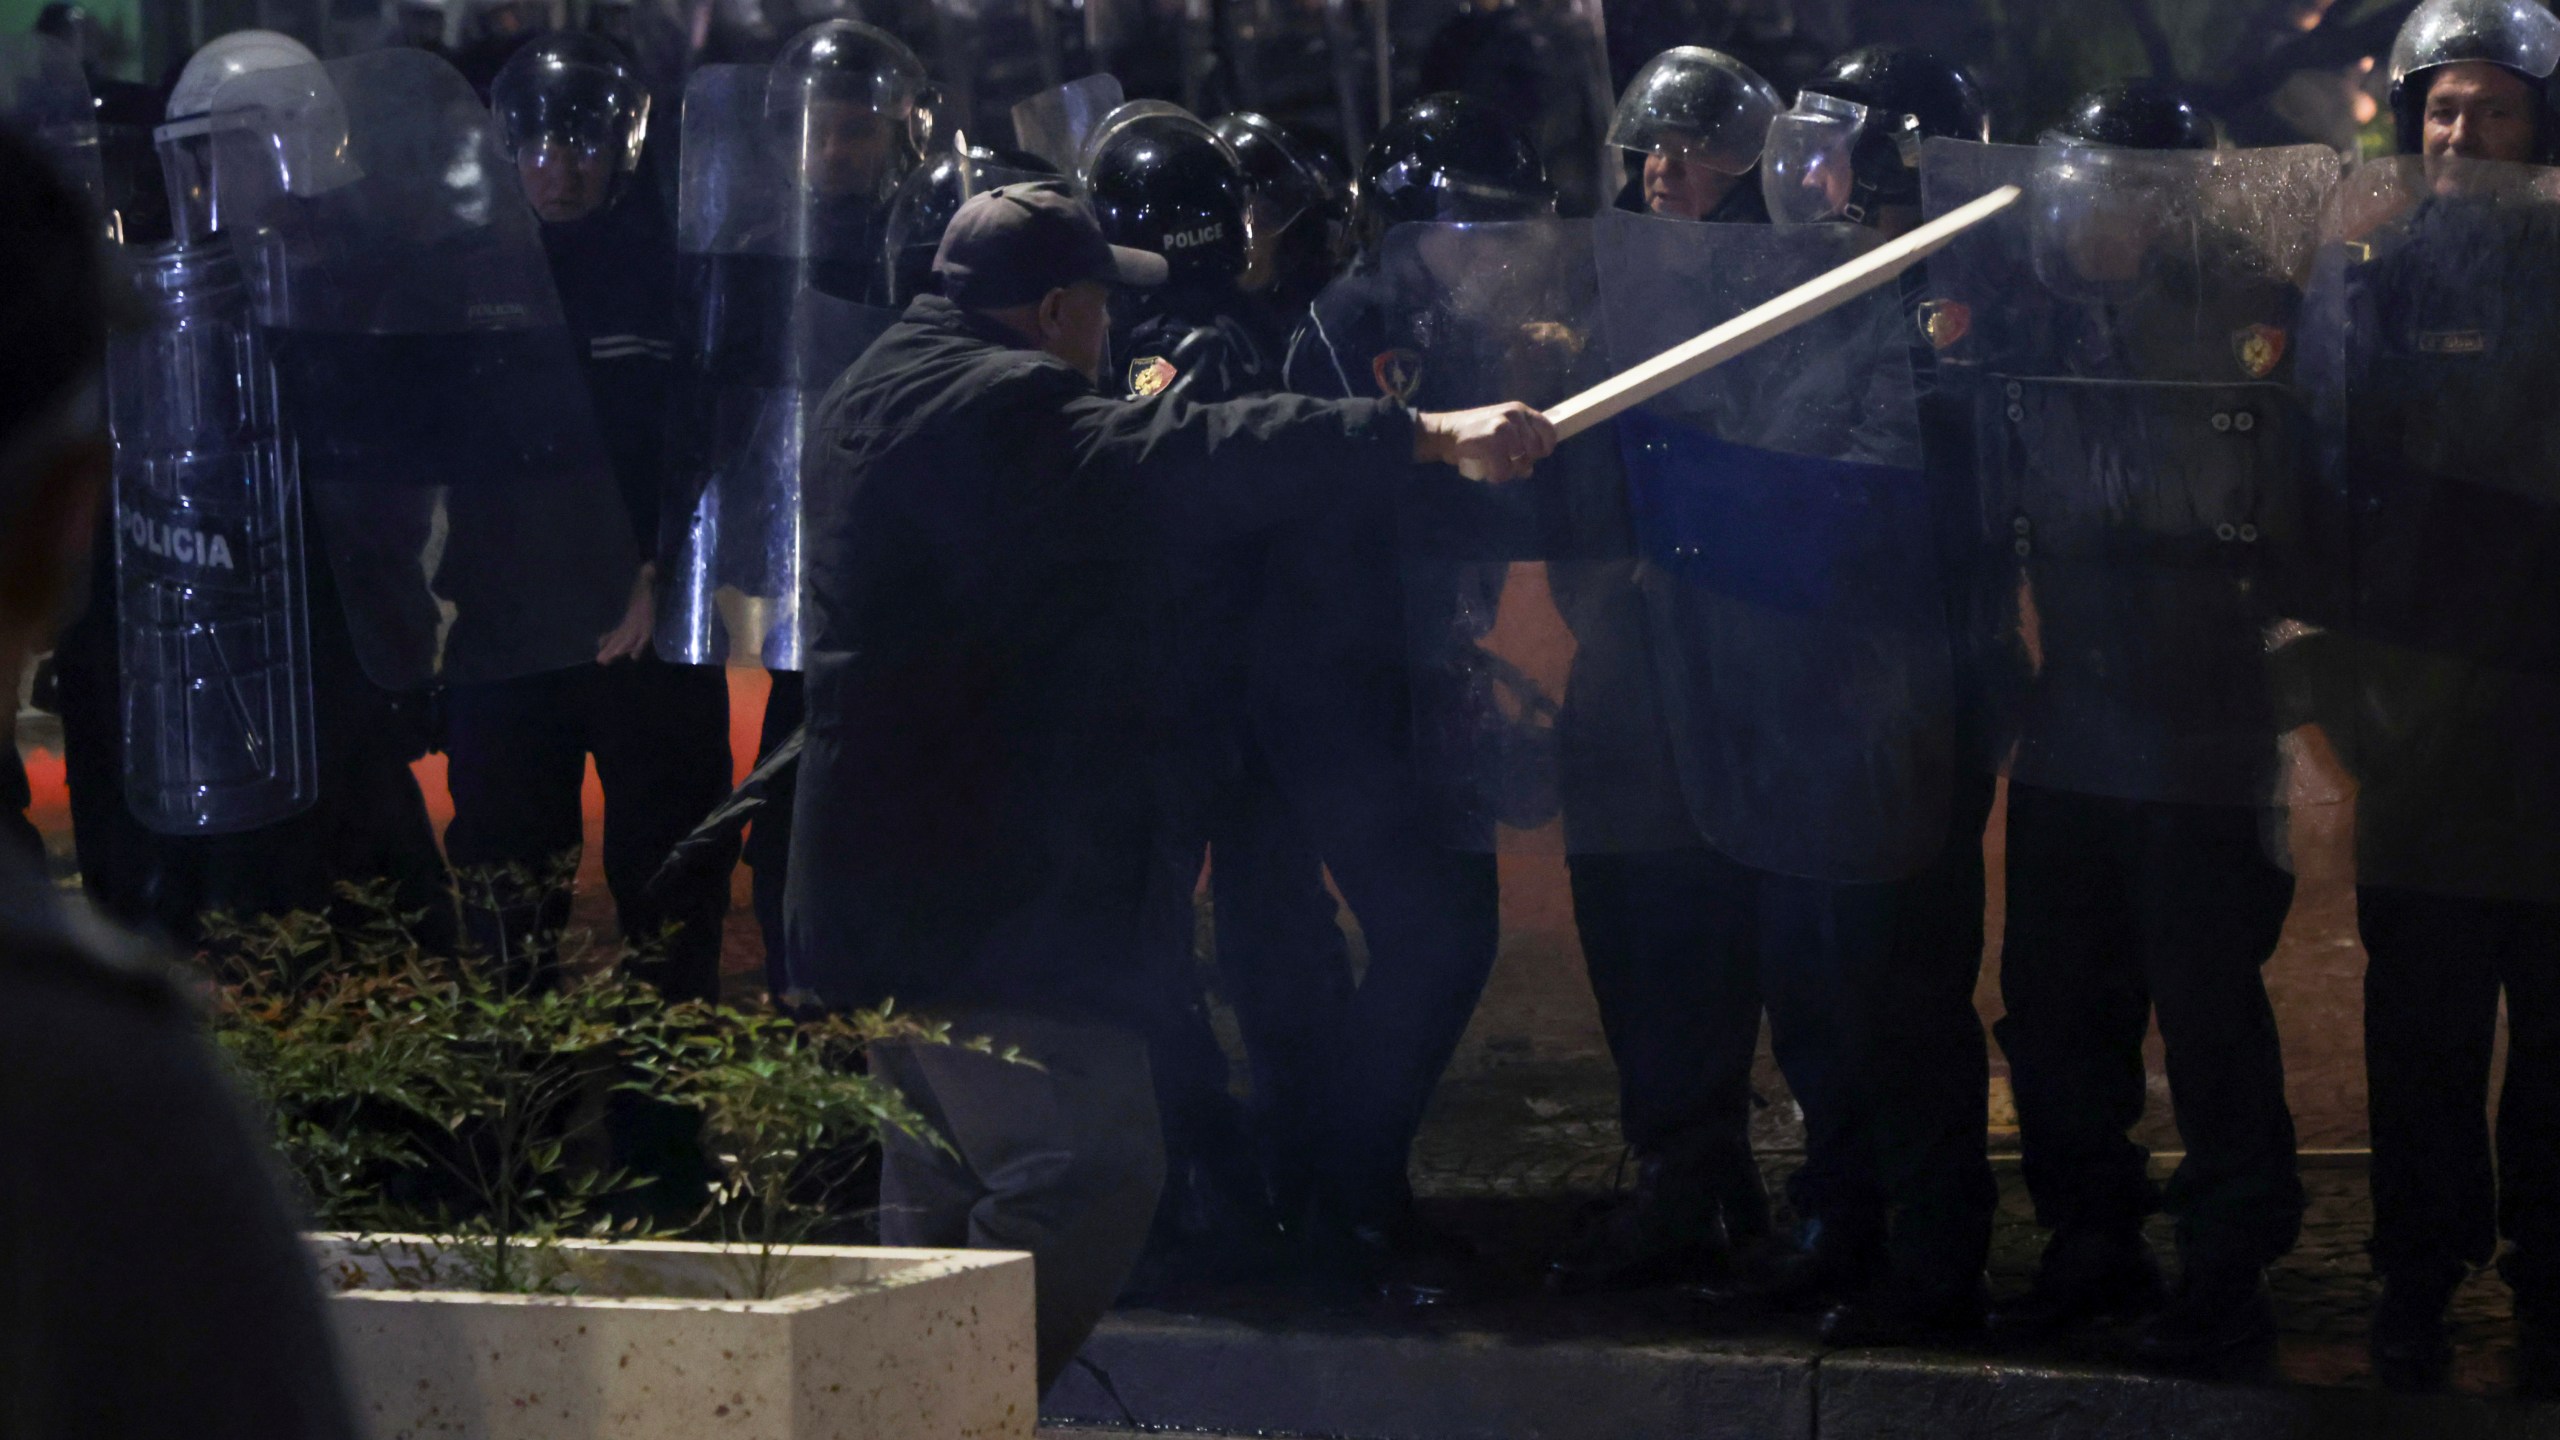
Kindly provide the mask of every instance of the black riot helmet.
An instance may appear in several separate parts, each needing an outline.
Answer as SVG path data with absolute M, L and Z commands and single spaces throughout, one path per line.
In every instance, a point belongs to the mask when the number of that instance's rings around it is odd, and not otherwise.
M 1450 92 L 1425 96 L 1404 109 L 1371 143 L 1361 171 L 1355 223 L 1362 251 L 1373 253 L 1385 230 L 1398 223 L 1518 220 L 1551 214 L 1555 195 L 1536 152 L 1496 110 L 1483 101 Z
M 1965 70 L 1928 52 L 1892 46 L 1869 46 L 1842 55 L 1803 85 L 1794 109 L 1773 122 L 1764 162 L 1763 185 L 1772 219 L 1784 224 L 1839 219 L 1868 224 L 1879 206 L 1920 204 L 1919 147 L 1928 137 L 1987 141 L 1989 113 L 1979 87 Z
M 1621 98 L 1607 135 L 1608 143 L 1619 149 L 1684 158 L 1726 175 L 1741 176 L 1758 164 L 1771 126 L 1781 108 L 1775 89 L 1757 73 L 1728 55 L 1704 47 L 1682 46 L 1658 54 L 1639 71 Z
M 1232 283 L 1243 274 L 1248 253 L 1248 193 L 1242 166 L 1234 151 L 1198 118 L 1162 102 L 1142 101 L 1124 105 L 1107 117 L 1089 139 L 1080 158 L 1078 180 L 1112 244 L 1163 255 L 1176 283 Z
M 2536 119 L 2536 159 L 2547 164 L 2560 158 L 2560 123 L 2556 123 L 2553 75 L 2560 67 L 2560 19 L 2537 0 L 2426 0 L 2413 11 L 2395 38 L 2389 68 L 2389 103 L 2394 116 L 2397 148 L 2407 154 L 2419 153 L 2431 73 L 2442 66 L 2470 62 L 2492 64 L 2518 75 L 2542 100 Z
M 795 36 L 771 65 L 765 101 L 765 117 L 778 135 L 800 184 L 829 199 L 885 201 L 928 149 L 933 136 L 935 95 L 922 63 L 906 45 L 887 32 L 861 22 L 839 19 L 813 25 Z
M 1234 152 L 1253 198 L 1261 205 L 1262 220 L 1275 228 L 1284 228 L 1309 211 L 1339 204 L 1348 190 L 1347 178 L 1329 164 L 1332 157 L 1301 135 L 1257 112 L 1232 112 L 1213 121 L 1210 128 Z
M 908 175 L 891 203 L 886 221 L 884 260 L 890 303 L 902 307 L 919 295 L 940 292 L 932 263 L 951 219 L 969 198 L 984 191 L 1028 180 L 1057 177 L 1053 167 L 1036 156 L 1013 150 L 974 148 L 940 154 Z
M 558 33 L 540 37 L 517 52 L 495 78 L 490 97 L 502 148 L 511 156 L 545 141 L 611 156 L 615 175 L 627 176 L 637 168 L 646 139 L 651 97 L 622 48 L 594 34 Z
M 2046 141 L 2137 150 L 2199 150 L 2219 148 L 2219 123 L 2177 85 L 2149 77 L 2113 83 L 2087 93 L 2074 102 L 2064 120 L 2044 137 Z

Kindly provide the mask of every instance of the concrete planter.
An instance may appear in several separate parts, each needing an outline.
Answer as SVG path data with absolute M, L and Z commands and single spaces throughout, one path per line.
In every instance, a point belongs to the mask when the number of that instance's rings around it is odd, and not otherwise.
M 390 1288 L 389 1268 L 436 1250 L 425 1237 L 314 1236 L 317 1262 L 336 1290 L 333 1319 L 358 1410 L 374 1440 L 659 1440 L 948 1440 L 1032 1436 L 1036 1417 L 1032 1261 L 1019 1253 L 820 1247 L 794 1248 L 775 1300 L 746 1300 L 745 1259 L 721 1246 L 675 1242 L 566 1242 L 582 1294 L 530 1296 Z

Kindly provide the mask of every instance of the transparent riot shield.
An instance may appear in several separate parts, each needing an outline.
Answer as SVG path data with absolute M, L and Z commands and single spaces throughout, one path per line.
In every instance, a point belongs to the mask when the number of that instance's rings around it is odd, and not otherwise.
M 946 89 L 956 127 L 968 140 L 981 145 L 1005 145 L 1020 105 L 1092 69 L 1078 15 L 1082 7 L 1057 0 L 933 0 L 933 74 Z
M 227 834 L 281 821 L 316 799 L 317 769 L 301 503 L 294 464 L 277 412 L 274 377 L 236 259 L 227 245 L 165 245 L 136 256 L 135 279 L 143 320 L 111 345 L 108 380 L 115 463 L 117 614 L 126 792 L 129 809 L 147 828 L 171 834 Z
M 471 89 L 442 59 L 398 49 L 232 79 L 215 97 L 212 172 L 226 231 L 250 278 L 254 314 L 277 375 L 278 408 L 363 667 L 384 688 L 481 683 L 586 664 L 627 607 L 640 561 L 592 413 L 581 358 L 564 325 L 535 219 Z
M 2292 800 L 2282 759 L 2285 591 L 2308 539 L 2303 508 L 2313 459 L 2311 430 L 2294 386 L 2302 292 L 2322 198 L 2336 178 L 2336 156 L 2323 148 L 2150 152 L 2071 146 L 2005 147 L 1931 141 L 1922 164 L 1926 207 L 1940 214 L 2002 183 L 2022 186 L 2027 199 L 1934 258 L 1924 324 L 1946 375 L 1962 375 L 1971 386 L 1980 520 L 2016 557 L 2019 639 L 2031 665 L 2009 769 L 2013 781 L 2118 799 L 2275 807 Z
M 1568 442 L 1528 480 L 1501 486 L 1475 485 L 1447 471 L 1418 492 L 1401 521 L 1416 764 L 1450 845 L 1471 850 L 1651 850 L 1697 843 L 1679 803 L 1655 684 L 1615 442 L 1605 429 Z M 1373 359 L 1382 386 L 1427 411 L 1514 400 L 1549 405 L 1605 376 L 1589 222 L 1532 221 L 1504 224 L 1402 226 L 1388 234 L 1381 257 L 1390 292 L 1390 349 Z
M 100 157 L 99 136 L 92 94 L 75 51 L 50 35 L 0 35 L 0 120 L 32 140 L 65 179 L 112 225 Z
M 1658 665 L 1682 791 L 1702 836 L 1720 851 L 1755 868 L 1831 881 L 1887 881 L 1914 874 L 1936 857 L 1945 835 L 1954 757 L 1952 660 L 1902 303 L 1891 287 L 1834 310 L 1667 393 L 1617 422 Z M 1613 213 L 1599 219 L 1598 265 L 1613 369 L 1632 366 L 1874 248 L 1874 232 L 1850 226 L 1713 226 Z
M 2323 463 L 2311 510 L 2314 570 L 2297 592 L 2299 689 L 2353 785 L 2355 873 L 2359 883 L 2488 898 L 2559 902 L 2560 895 L 2560 602 L 2560 412 L 2548 393 L 2560 342 L 2560 170 L 2409 157 L 2361 166 L 2340 185 L 2326 211 L 2299 372 L 2318 419 Z
M 1106 118 L 1123 105 L 1125 97 L 1120 81 L 1108 73 L 1085 76 L 1028 97 L 1012 107 L 1011 122 L 1016 144 L 1024 151 L 1051 163 L 1060 174 L 1074 174 L 1090 137 Z
M 676 417 L 668 503 L 657 642 L 662 657 L 678 662 L 800 668 L 799 595 L 803 461 L 819 402 L 827 388 L 894 319 L 894 312 L 868 302 L 883 265 L 885 231 L 865 225 L 830 226 L 815 216 L 788 129 L 771 123 L 767 66 L 712 66 L 695 73 L 686 95 L 678 239 L 686 394 Z

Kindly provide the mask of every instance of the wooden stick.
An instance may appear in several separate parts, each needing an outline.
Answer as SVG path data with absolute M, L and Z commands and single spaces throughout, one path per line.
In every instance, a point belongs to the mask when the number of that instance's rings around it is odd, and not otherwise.
M 2004 186 L 1657 356 L 1546 410 L 1561 438 L 1569 438 L 1665 392 L 1718 365 L 1890 281 L 1967 230 L 2019 200 L 2021 193 L 2017 186 Z

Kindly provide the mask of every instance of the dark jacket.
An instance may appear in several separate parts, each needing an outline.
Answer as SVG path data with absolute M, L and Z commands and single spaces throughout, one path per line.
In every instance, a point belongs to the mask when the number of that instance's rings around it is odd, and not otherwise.
M 837 1005 L 984 1006 L 1139 1020 L 1159 987 L 1137 971 L 1135 932 L 1158 810 L 1157 767 L 1164 751 L 1157 610 L 1163 558 L 1410 475 L 1411 423 L 1400 406 L 1273 397 L 1214 405 L 1107 398 L 1076 372 L 930 296 L 919 298 L 831 391 L 822 407 L 806 504 L 807 745 L 798 793 L 787 918 L 793 987 Z
M 666 480 L 668 422 L 675 353 L 674 236 L 649 196 L 630 184 L 614 201 L 592 216 L 564 224 L 545 225 L 541 234 L 568 327 L 581 352 L 594 407 L 634 536 L 645 555 L 658 554 L 661 494 Z
M 276 1186 L 266 1142 L 238 1105 L 175 982 L 140 945 L 90 917 L 14 856 L 0 856 L 0 1154 L 0 1346 L 0 1434 L 32 1440 L 94 1436 L 330 1440 L 356 1434 L 334 1361 L 317 1278 Z

